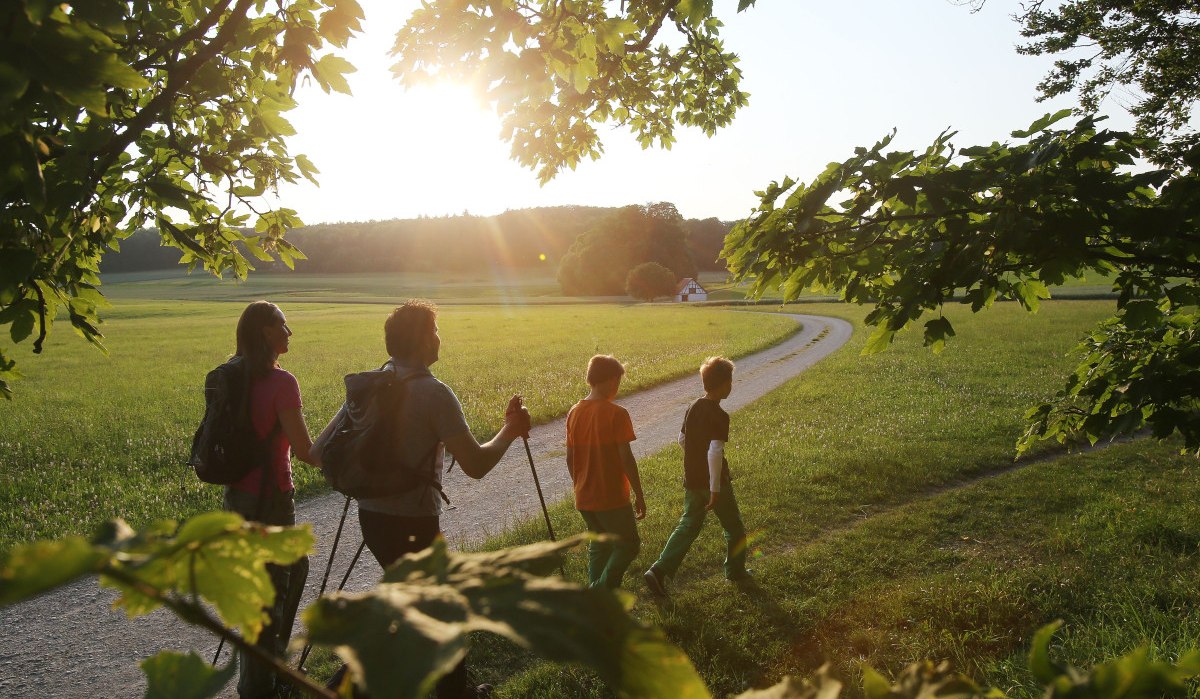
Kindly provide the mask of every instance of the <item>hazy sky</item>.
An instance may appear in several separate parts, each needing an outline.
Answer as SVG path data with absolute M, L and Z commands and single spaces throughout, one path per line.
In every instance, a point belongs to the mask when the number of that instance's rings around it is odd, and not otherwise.
M 1018 55 L 1013 47 L 1021 41 L 1011 15 L 1019 6 L 1012 0 L 989 0 L 977 14 L 948 0 L 759 0 L 758 6 L 737 15 L 736 0 L 716 0 L 727 48 L 739 54 L 750 101 L 731 125 L 710 139 L 695 129 L 679 129 L 673 150 L 642 150 L 626 131 L 601 130 L 606 154 L 540 187 L 533 172 L 509 160 L 509 146 L 498 138 L 498 119 L 461 87 L 451 86 L 406 91 L 390 76 L 388 53 L 395 33 L 418 4 L 417 0 L 360 0 L 366 12 L 364 31 L 344 54 L 360 69 L 349 77 L 354 96 L 325 95 L 314 84 L 297 91 L 301 106 L 287 115 L 299 132 L 290 142 L 293 152 L 307 154 L 321 171 L 319 189 L 308 184 L 281 188 L 279 204 L 297 209 L 306 223 L 398 218 L 462 213 L 489 215 L 516 208 L 572 204 L 613 206 L 654 201 L 672 201 L 687 218 L 744 218 L 757 202 L 752 191 L 787 175 L 809 182 L 829 161 L 846 159 L 855 145 L 869 145 L 895 127 L 900 130 L 894 146 L 922 148 L 947 126 L 958 130 L 957 145 L 991 142 L 1070 102 L 1037 103 L 1035 87 L 1051 61 Z

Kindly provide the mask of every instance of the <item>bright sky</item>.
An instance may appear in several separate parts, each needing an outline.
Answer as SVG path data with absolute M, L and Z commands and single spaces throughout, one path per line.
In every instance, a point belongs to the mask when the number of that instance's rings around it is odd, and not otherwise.
M 354 96 L 326 95 L 313 84 L 298 91 L 299 107 L 287 115 L 299 132 L 290 141 L 292 152 L 307 154 L 321 171 L 319 189 L 307 184 L 281 188 L 279 204 L 296 209 L 306 223 L 371 220 L 463 213 L 490 215 L 510 209 L 570 204 L 612 206 L 659 201 L 672 201 L 686 218 L 743 219 L 757 203 L 752 191 L 787 175 L 808 182 L 830 161 L 846 159 L 856 145 L 870 145 L 895 127 L 900 130 L 894 147 L 922 148 L 947 126 L 959 130 L 958 146 L 994 141 L 1071 102 L 1037 103 L 1035 87 L 1051 61 L 1018 55 L 1013 48 L 1021 40 L 1011 16 L 1018 8 L 1016 0 L 989 0 L 977 14 L 948 0 L 760 0 L 755 8 L 736 14 L 736 0 L 716 0 L 727 48 L 739 54 L 750 101 L 731 125 L 710 139 L 695 129 L 679 129 L 673 150 L 642 150 L 626 131 L 601 131 L 606 153 L 540 187 L 534 174 L 509 159 L 509 145 L 499 140 L 499 120 L 463 88 L 444 86 L 406 91 L 390 75 L 387 51 L 418 0 L 360 0 L 366 15 L 364 30 L 344 54 L 360 69 L 349 77 Z

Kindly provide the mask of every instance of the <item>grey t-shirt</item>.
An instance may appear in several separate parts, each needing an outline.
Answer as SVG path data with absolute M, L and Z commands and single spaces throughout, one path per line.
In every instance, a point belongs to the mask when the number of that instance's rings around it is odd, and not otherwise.
M 386 365 L 402 377 L 411 374 L 418 374 L 406 383 L 407 391 L 396 423 L 400 438 L 401 457 L 409 466 L 418 464 L 431 470 L 434 481 L 441 485 L 444 440 L 469 432 L 461 404 L 451 389 L 433 376 L 424 366 L 395 363 L 394 359 Z M 359 509 L 401 516 L 440 516 L 443 501 L 434 487 L 420 487 L 411 491 L 390 497 L 359 499 Z

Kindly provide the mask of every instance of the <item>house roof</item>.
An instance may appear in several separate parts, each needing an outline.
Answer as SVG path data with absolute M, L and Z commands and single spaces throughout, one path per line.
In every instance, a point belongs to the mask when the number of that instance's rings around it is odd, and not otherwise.
M 707 290 L 695 279 L 690 277 L 681 279 L 677 286 L 676 293 L 682 293 L 686 286 L 690 283 L 694 283 L 699 290 L 707 293 Z

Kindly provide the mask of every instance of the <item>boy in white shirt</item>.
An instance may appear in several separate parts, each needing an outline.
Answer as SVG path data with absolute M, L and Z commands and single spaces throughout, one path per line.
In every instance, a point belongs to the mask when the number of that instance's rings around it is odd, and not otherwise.
M 724 449 L 729 437 L 729 416 L 720 406 L 720 402 L 731 393 L 734 364 L 726 358 L 712 357 L 703 362 L 700 369 L 705 394 L 690 406 L 685 416 L 680 442 L 684 450 L 684 511 L 658 559 L 643 576 L 647 586 L 654 595 L 666 595 L 667 580 L 674 576 L 702 527 L 707 511 L 713 511 L 721 524 L 727 545 L 727 555 L 724 565 L 725 577 L 732 581 L 744 580 L 748 575 L 745 566 L 747 550 L 746 533 L 733 491 Z

